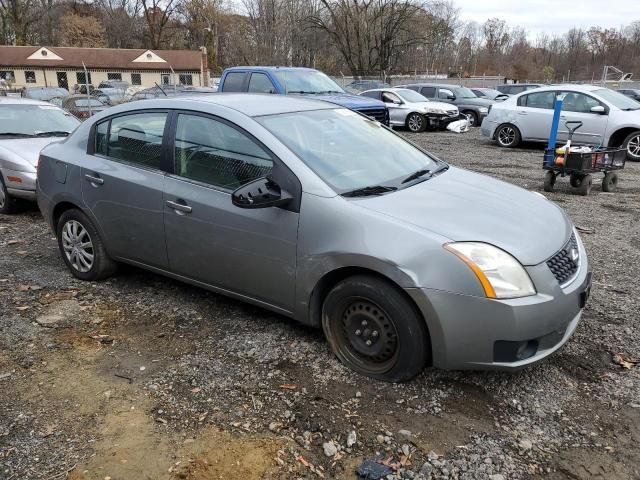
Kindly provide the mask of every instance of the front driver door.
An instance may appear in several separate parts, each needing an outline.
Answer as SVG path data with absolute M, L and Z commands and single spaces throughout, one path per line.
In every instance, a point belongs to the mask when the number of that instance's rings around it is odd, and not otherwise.
M 608 120 L 608 107 L 592 97 L 583 93 L 575 92 L 561 92 L 561 94 L 565 94 L 563 104 L 560 124 L 559 127 L 559 137 L 564 139 L 568 138 L 568 129 L 565 123 L 568 121 L 578 121 L 582 122 L 582 126 L 575 131 L 572 141 L 577 144 L 585 144 L 600 145 L 603 140 Z M 591 108 L 597 106 L 602 106 L 605 110 L 605 114 L 599 113 L 591 112 Z
M 288 311 L 292 310 L 294 304 L 298 213 L 279 208 L 243 209 L 232 205 L 231 194 L 236 188 L 253 180 L 272 173 L 278 166 L 276 159 L 260 144 L 238 127 L 215 117 L 189 113 L 178 113 L 175 123 L 174 160 L 175 173 L 166 178 L 164 200 L 165 233 L 171 272 L 223 289 L 257 299 Z
M 402 101 L 398 95 L 392 92 L 387 91 L 383 91 L 381 95 L 382 100 L 388 108 L 391 123 L 395 125 L 404 125 L 407 116 L 407 112 L 402 105 Z
M 98 124 L 95 129 L 95 144 L 85 157 L 82 170 L 82 190 L 83 200 L 101 228 L 110 256 L 135 261 L 159 268 L 166 268 L 168 263 L 164 238 L 163 211 L 163 190 L 165 159 L 163 144 L 164 132 L 168 113 L 161 111 L 150 111 L 114 117 Z

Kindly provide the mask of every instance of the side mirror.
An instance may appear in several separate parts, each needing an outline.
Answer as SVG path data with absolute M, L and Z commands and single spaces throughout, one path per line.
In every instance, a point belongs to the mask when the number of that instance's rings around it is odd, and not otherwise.
M 394 99 L 392 103 L 396 105 L 401 105 L 403 104 L 402 100 L 398 99 Z
M 447 94 L 447 99 L 452 100 L 452 101 L 456 99 L 456 96 L 453 94 Z
M 284 206 L 291 201 L 292 197 L 287 192 L 282 190 L 275 182 L 267 177 L 261 177 L 251 182 L 236 189 L 232 194 L 232 204 L 240 208 L 253 209 Z
M 605 107 L 601 105 L 598 105 L 593 107 L 589 110 L 593 113 L 600 114 L 605 114 L 606 112 L 606 111 Z

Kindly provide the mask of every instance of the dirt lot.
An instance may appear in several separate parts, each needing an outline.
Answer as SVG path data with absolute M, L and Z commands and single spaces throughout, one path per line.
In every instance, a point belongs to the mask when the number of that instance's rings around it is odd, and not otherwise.
M 546 362 L 515 374 L 427 370 L 417 379 L 401 386 L 376 382 L 352 374 L 333 358 L 320 333 L 275 314 L 126 266 L 111 280 L 93 285 L 74 280 L 61 262 L 53 236 L 35 208 L 14 216 L 0 216 L 0 479 L 61 479 L 88 480 L 314 478 L 353 479 L 362 460 L 378 453 L 405 461 L 392 478 L 518 479 L 543 477 L 554 479 L 640 479 L 640 367 L 625 369 L 611 360 L 616 352 L 640 360 L 640 164 L 631 164 L 622 172 L 618 194 L 605 194 L 596 186 L 590 197 L 572 196 L 566 178 L 549 198 L 563 206 L 582 229 L 594 274 L 593 293 L 578 330 L 567 346 Z M 543 191 L 540 147 L 506 151 L 489 145 L 476 130 L 468 134 L 426 133 L 409 136 L 449 162 L 537 191 Z

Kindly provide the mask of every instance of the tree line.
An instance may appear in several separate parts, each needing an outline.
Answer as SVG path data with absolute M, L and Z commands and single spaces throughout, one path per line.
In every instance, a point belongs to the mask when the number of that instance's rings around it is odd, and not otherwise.
M 496 17 L 481 23 L 460 21 L 460 11 L 452 0 L 0 0 L 0 42 L 9 45 L 28 45 L 168 49 L 190 49 L 207 48 L 210 68 L 217 73 L 226 66 L 242 64 L 268 64 L 316 67 L 334 75 L 379 76 L 395 74 L 439 73 L 451 76 L 502 75 L 517 80 L 588 80 L 599 78 L 604 65 L 613 65 L 626 72 L 640 72 L 640 19 L 620 28 L 604 29 L 598 26 L 585 29 L 573 28 L 562 34 L 529 35 L 527 31 Z

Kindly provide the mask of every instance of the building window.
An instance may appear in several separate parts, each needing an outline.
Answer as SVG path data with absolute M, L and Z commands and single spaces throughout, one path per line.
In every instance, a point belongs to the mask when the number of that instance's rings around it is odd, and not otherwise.
M 170 85 L 171 81 L 170 76 L 170 74 L 161 74 L 161 84 L 164 85 Z
M 182 85 L 193 85 L 193 81 L 192 76 L 191 74 L 180 74 L 179 77 L 179 83 Z
M 116 80 L 120 81 L 122 80 L 122 76 L 121 73 L 117 72 L 108 72 L 107 75 L 107 79 L 110 80 Z
M 141 74 L 139 73 L 131 73 L 131 84 L 134 85 L 142 85 L 141 80 Z
M 15 83 L 15 75 L 13 71 L 0 71 L 0 79 L 4 80 L 8 83 Z
M 77 84 L 81 85 L 88 84 L 86 83 L 91 84 L 91 73 L 87 71 L 88 77 L 89 78 L 85 78 L 85 72 L 83 71 L 81 72 L 77 72 L 76 74 Z
M 36 83 L 36 78 L 35 71 L 26 71 L 24 72 L 25 76 L 25 83 Z

